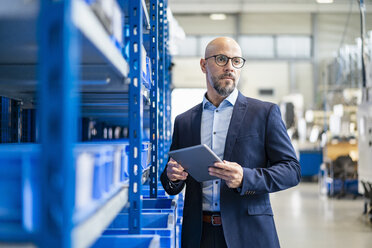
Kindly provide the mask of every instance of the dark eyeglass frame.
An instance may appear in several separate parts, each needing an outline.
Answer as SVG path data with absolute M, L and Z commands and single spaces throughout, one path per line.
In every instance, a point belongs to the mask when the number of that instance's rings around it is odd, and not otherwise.
M 237 69 L 241 69 L 244 66 L 246 59 L 245 59 L 242 57 L 237 57 L 239 56 L 233 57 L 229 57 L 223 54 L 216 54 L 218 55 L 213 55 L 209 57 L 205 58 L 205 60 L 209 59 L 213 57 L 215 58 L 215 62 L 217 65 L 222 67 L 227 65 L 230 59 L 232 62 L 232 66 Z M 217 63 L 217 57 L 219 56 L 223 56 L 227 58 L 226 62 L 225 64 L 221 64 Z M 242 59 L 243 62 L 239 68 L 239 66 L 235 66 L 233 62 L 233 59 L 237 59 L 235 58 Z

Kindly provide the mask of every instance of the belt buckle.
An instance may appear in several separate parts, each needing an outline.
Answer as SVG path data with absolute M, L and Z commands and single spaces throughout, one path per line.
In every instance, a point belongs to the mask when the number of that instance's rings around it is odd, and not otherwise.
M 218 215 L 211 215 L 211 224 L 214 226 L 219 226 L 222 224 L 218 224 L 214 223 L 214 218 L 217 217 L 221 217 Z

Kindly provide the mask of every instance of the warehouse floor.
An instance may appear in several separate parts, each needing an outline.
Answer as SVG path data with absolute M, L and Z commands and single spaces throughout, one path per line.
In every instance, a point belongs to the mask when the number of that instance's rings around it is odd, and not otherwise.
M 372 248 L 372 225 L 367 222 L 366 217 L 362 214 L 363 210 L 363 199 L 360 197 L 354 200 L 352 197 L 340 199 L 332 199 L 325 196 L 320 196 L 318 192 L 318 183 L 300 183 L 298 186 L 284 191 L 271 194 L 271 198 L 275 221 L 281 245 L 284 248 L 312 248 L 316 247 L 333 248 Z

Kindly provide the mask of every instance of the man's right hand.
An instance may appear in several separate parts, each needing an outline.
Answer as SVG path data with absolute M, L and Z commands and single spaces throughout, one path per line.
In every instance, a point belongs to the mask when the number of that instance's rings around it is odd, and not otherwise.
M 171 157 L 167 165 L 167 177 L 172 181 L 182 180 L 186 180 L 188 174 L 181 165 L 174 160 Z

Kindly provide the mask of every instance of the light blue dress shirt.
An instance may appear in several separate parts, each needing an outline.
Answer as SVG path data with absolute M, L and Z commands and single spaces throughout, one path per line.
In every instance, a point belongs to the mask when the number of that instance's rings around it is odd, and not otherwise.
M 233 92 L 225 99 L 221 103 L 217 109 L 204 95 L 203 102 L 203 108 L 201 124 L 201 144 L 205 144 L 211 148 L 219 158 L 223 159 L 224 155 L 224 151 L 227 133 L 229 127 L 234 105 L 238 96 L 238 90 L 235 88 Z M 203 211 L 209 211 L 216 212 L 220 211 L 220 187 L 221 179 L 203 182 L 203 196 L 202 207 Z

